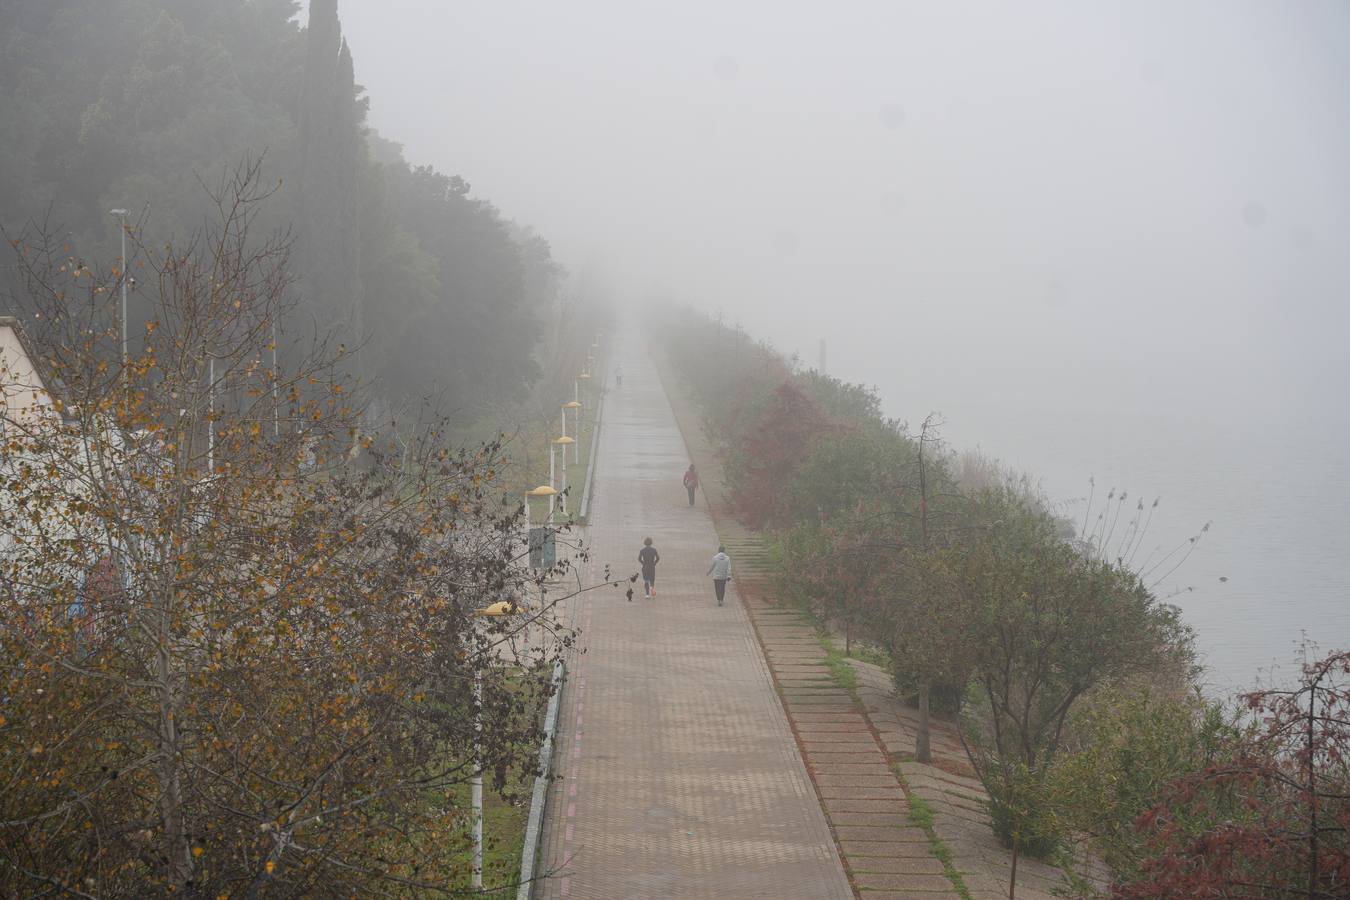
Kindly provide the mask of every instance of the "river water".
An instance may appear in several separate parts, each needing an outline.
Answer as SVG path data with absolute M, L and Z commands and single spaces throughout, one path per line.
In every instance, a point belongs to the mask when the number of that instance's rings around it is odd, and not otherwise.
M 1350 417 L 1335 401 L 1343 385 L 1328 390 L 1329 405 L 1252 410 L 1250 415 L 1213 416 L 1188 412 L 1104 410 L 1087 405 L 1068 409 L 1052 400 L 1011 404 L 960 402 L 947 411 L 946 435 L 957 449 L 978 445 L 1014 467 L 1038 475 L 1047 494 L 1082 525 L 1091 478 L 1095 478 L 1094 520 L 1109 490 L 1129 492 L 1117 537 L 1140 495 L 1147 505 L 1162 497 L 1136 562 L 1181 547 L 1209 521 L 1210 527 L 1187 561 L 1158 585 L 1155 592 L 1179 606 L 1196 632 L 1210 694 L 1222 696 L 1259 686 L 1287 684 L 1295 675 L 1305 639 L 1327 651 L 1350 648 Z

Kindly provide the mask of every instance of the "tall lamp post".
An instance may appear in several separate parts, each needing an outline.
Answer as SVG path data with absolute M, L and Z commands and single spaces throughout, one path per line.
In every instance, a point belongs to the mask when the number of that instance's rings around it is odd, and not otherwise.
M 573 446 L 573 464 L 579 463 L 579 415 L 582 404 L 578 401 L 574 400 L 563 404 L 563 419 L 565 428 L 566 410 L 571 409 L 574 413 L 574 427 L 573 436 L 578 439 Z
M 558 493 L 556 489 L 550 484 L 548 485 L 541 485 L 525 492 L 526 502 L 526 518 L 527 530 L 530 526 L 531 518 L 531 512 L 529 502 L 530 498 L 537 497 L 547 497 L 549 500 L 549 511 L 547 521 L 548 524 L 552 524 L 553 506 L 553 499 Z
M 121 269 L 121 351 L 125 377 L 125 368 L 128 358 L 127 305 L 128 267 L 126 256 L 126 218 L 128 214 L 128 210 L 121 208 L 109 210 L 109 214 L 119 218 L 121 237 L 121 255 L 120 259 Z
M 564 434 L 551 443 L 558 445 L 562 463 L 561 470 L 561 508 L 563 515 L 567 516 L 567 482 L 566 449 L 569 444 L 575 445 L 575 439 Z
M 576 383 L 585 382 L 587 383 L 586 387 L 590 387 L 590 372 L 581 372 L 576 378 Z M 595 406 L 594 397 L 591 400 L 591 406 Z M 578 396 L 578 402 L 581 400 Z
M 482 700 L 482 679 L 481 668 L 475 666 L 473 687 L 474 709 L 474 766 L 471 778 L 472 827 L 473 838 L 472 889 L 480 892 L 483 888 L 483 829 L 484 817 L 481 738 L 482 734 L 481 708 Z M 517 611 L 515 605 L 509 601 L 500 601 L 474 611 L 474 616 L 492 618 L 509 616 Z

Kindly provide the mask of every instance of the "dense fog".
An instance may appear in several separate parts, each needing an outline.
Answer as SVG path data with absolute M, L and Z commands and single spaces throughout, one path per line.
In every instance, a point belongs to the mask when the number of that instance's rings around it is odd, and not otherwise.
M 1342 391 L 1350 379 L 1344 336 L 1350 265 L 1350 9 L 1340 2 L 1071 4 L 883 3 L 485 4 L 439 8 L 407 0 L 348 0 L 343 13 L 372 95 L 371 122 L 423 155 L 471 173 L 472 183 L 551 237 L 556 254 L 628 305 L 681 302 L 721 314 L 814 366 L 824 338 L 829 373 L 878 386 L 887 411 L 913 422 L 938 409 L 954 445 L 976 446 L 1044 479 L 1049 494 L 1079 514 L 1090 480 L 1165 499 L 1163 540 L 1180 543 L 1212 519 L 1215 532 L 1173 585 L 1200 630 L 1227 629 L 1218 662 L 1230 684 L 1289 656 L 1301 632 L 1346 637 L 1346 530 L 1336 513 L 1350 497 L 1343 445 L 1350 428 Z
M 678 4 L 486 4 L 440 8 L 421 3 L 350 0 L 342 12 L 373 96 L 372 122 L 422 155 L 453 163 L 483 190 L 551 236 L 562 258 L 594 261 L 631 303 L 655 294 L 719 310 L 814 363 L 818 338 L 828 339 L 836 373 L 885 385 L 892 408 L 909 416 L 1011 388 L 1068 394 L 1074 403 L 1173 401 L 1180 381 L 1191 402 L 1220 414 L 1249 414 L 1253 406 L 1301 401 L 1345 371 L 1338 324 L 1350 273 L 1350 14 L 1340 3 L 1043 4 Z

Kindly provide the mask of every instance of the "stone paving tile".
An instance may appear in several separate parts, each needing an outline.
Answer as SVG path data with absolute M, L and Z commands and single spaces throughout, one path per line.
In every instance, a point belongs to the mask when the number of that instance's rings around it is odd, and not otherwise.
M 887 799 L 894 796 L 898 788 L 888 787 L 860 787 L 817 784 L 817 792 L 822 798 L 833 799 Z
M 831 823 L 837 827 L 851 825 L 884 826 L 890 828 L 906 828 L 912 825 L 907 815 L 896 813 L 842 812 L 831 812 L 829 816 Z
M 823 801 L 823 805 L 832 816 L 837 813 L 858 812 L 887 813 L 907 814 L 909 809 L 907 801 L 902 798 L 877 799 L 835 798 L 828 798 Z
M 883 775 L 869 774 L 838 774 L 826 772 L 818 769 L 814 780 L 818 787 L 832 787 L 836 786 L 865 788 L 872 787 L 889 789 L 895 786 L 894 776 L 887 774 Z
M 914 891 L 951 892 L 952 888 L 951 882 L 943 874 L 899 873 L 860 873 L 855 873 L 854 882 L 860 889 Z
M 901 841 L 889 842 L 840 840 L 839 844 L 848 859 L 853 856 L 878 857 L 917 857 L 932 858 L 928 842 L 905 842 Z
M 851 751 L 857 753 L 866 753 L 868 749 L 865 744 L 857 743 L 827 742 L 815 741 L 800 741 L 803 752 L 814 755 L 816 753 L 835 753 L 843 751 Z
M 927 832 L 916 826 L 896 827 L 835 824 L 836 835 L 841 840 L 918 842 L 928 843 Z
M 591 591 L 567 602 L 564 619 L 582 630 L 563 693 L 557 756 L 560 778 L 551 788 L 541 867 L 550 876 L 535 889 L 535 898 L 720 898 L 770 895 L 776 898 L 846 900 L 854 895 L 745 608 L 734 588 L 720 609 L 704 572 L 719 541 L 704 507 L 688 508 L 679 480 L 690 459 L 653 368 L 632 340 L 615 347 L 626 375 L 623 389 L 607 396 L 591 507 L 589 581 L 595 581 L 608 563 L 617 576 L 636 570 L 636 552 L 648 534 L 661 554 L 657 601 L 627 603 L 619 590 Z
M 799 738 L 804 742 L 815 742 L 829 744 L 849 745 L 858 744 L 864 745 L 869 748 L 875 748 L 875 743 L 871 733 L 863 731 L 836 731 L 808 729 L 799 724 L 798 729 Z M 842 746 L 836 749 L 846 749 Z
M 859 764 L 877 761 L 877 755 L 868 751 L 836 753 L 817 749 L 821 746 L 827 746 L 837 750 L 841 745 L 816 745 L 816 749 L 811 751 L 810 759 L 811 765 L 819 766 L 831 763 L 852 763 Z
M 943 862 L 931 856 L 895 857 L 877 857 L 853 856 L 849 858 L 850 867 L 854 873 L 868 872 L 873 873 L 942 875 L 944 871 Z M 952 888 L 948 882 L 947 889 Z
M 850 775 L 883 776 L 890 774 L 883 764 L 879 763 L 821 763 L 813 760 L 812 770 L 816 776 L 839 776 Z

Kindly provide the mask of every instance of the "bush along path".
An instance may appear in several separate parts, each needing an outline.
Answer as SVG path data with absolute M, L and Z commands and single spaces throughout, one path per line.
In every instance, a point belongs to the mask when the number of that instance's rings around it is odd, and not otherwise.
M 853 885 L 861 900 L 990 900 L 1007 897 L 1011 854 L 999 845 L 988 824 L 987 796 L 977 781 L 962 774 L 968 766 L 954 729 L 933 723 L 934 766 L 913 763 L 916 712 L 895 699 L 889 675 L 879 667 L 842 656 L 805 614 L 776 600 L 767 566 L 767 553 L 758 535 L 735 520 L 722 498 L 722 468 L 700 425 L 699 416 L 664 359 L 659 368 L 691 457 L 701 471 L 702 501 L 708 505 L 720 537 L 734 561 L 735 584 L 766 656 L 775 684 Z M 1060 868 L 1023 858 L 1018 863 L 1017 898 L 1048 900 L 1070 886 Z

